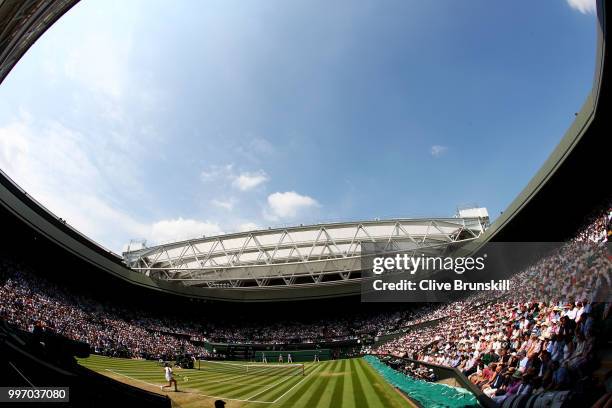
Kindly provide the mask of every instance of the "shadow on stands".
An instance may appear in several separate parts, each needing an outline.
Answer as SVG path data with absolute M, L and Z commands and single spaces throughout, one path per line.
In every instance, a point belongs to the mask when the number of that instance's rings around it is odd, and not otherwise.
M 88 357 L 90 348 L 84 343 L 70 340 L 54 333 L 36 327 L 32 333 L 19 330 L 0 320 L 0 385 L 7 387 L 69 387 L 69 402 L 52 404 L 56 406 L 77 407 L 101 407 L 118 406 L 162 408 L 171 408 L 171 402 L 168 397 L 143 390 L 111 379 L 79 365 L 74 357 Z M 23 402 L 13 403 L 17 407 L 24 407 Z M 3 403 L 3 407 L 11 405 Z

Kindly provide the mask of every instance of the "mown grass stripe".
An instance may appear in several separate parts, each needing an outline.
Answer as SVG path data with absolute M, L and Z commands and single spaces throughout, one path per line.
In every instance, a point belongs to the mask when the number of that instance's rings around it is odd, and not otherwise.
M 303 376 L 296 376 L 286 382 L 280 384 L 276 387 L 274 387 L 258 396 L 256 399 L 262 401 L 274 401 L 298 383 L 306 377 Z
M 397 407 L 405 404 L 398 404 L 398 400 L 391 397 L 389 392 L 395 393 L 391 387 L 381 376 L 374 372 L 367 362 L 360 358 L 357 363 L 367 379 L 366 386 L 365 388 L 369 389 L 368 395 L 376 396 L 382 403 L 382 406 L 387 407 Z
M 320 375 L 319 381 L 319 385 L 311 393 L 310 398 L 306 402 L 304 406 L 307 407 L 315 407 L 320 406 L 319 403 L 323 397 L 323 393 L 324 389 L 328 386 L 329 382 L 329 378 L 326 376 Z M 334 362 L 336 363 L 331 364 L 329 372 L 324 374 L 329 374 L 334 372 L 339 362 Z
M 309 391 L 303 393 L 303 398 L 298 401 L 295 406 L 307 408 L 308 407 L 315 407 L 319 406 L 319 402 L 321 398 L 322 392 L 328 385 L 328 378 L 321 376 L 321 372 L 313 382 L 313 388 Z
M 354 405 L 356 408 L 361 407 L 366 407 L 368 406 L 367 402 L 367 398 L 364 392 L 362 383 L 361 378 L 357 369 L 357 363 L 354 359 L 350 361 L 351 367 L 351 376 L 353 385 L 354 393 Z
M 276 379 L 265 384 L 258 383 L 256 388 L 247 389 L 247 388 L 237 390 L 237 395 L 242 399 L 251 399 L 260 400 L 262 395 L 263 395 L 270 389 L 274 389 L 276 386 L 276 384 L 282 383 L 283 380 L 288 380 L 285 378 L 276 378 Z M 256 396 L 256 399 L 251 397 Z
M 189 378 L 190 382 L 204 382 L 208 381 L 214 383 L 234 383 L 238 382 L 243 383 L 250 383 L 258 381 L 265 382 L 261 377 L 249 375 L 236 375 L 236 374 L 229 376 L 225 374 L 213 373 L 194 370 L 174 370 L 175 376 L 179 382 L 184 382 L 185 377 Z M 159 379 L 165 382 L 165 379 L 162 371 L 158 370 L 154 371 L 148 371 L 129 369 L 114 368 L 113 370 L 133 377 L 152 379 Z
M 214 377 L 219 380 L 228 379 L 239 378 L 237 377 L 245 376 L 252 377 L 248 374 L 244 373 L 227 373 L 209 370 L 194 370 L 197 372 L 209 375 Z
M 342 397 L 342 402 L 346 404 L 351 407 L 355 407 L 355 395 L 352 376 L 353 371 L 351 367 L 351 360 L 346 360 L 346 372 L 345 377 L 344 391 Z
M 364 361 L 351 359 L 304 364 L 306 376 L 296 376 L 286 379 L 281 376 L 264 376 L 253 373 L 247 374 L 191 369 L 175 369 L 175 374 L 179 383 L 179 388 L 193 393 L 193 398 L 200 398 L 203 406 L 210 405 L 210 398 L 219 398 L 241 400 L 240 406 L 247 408 L 281 408 L 329 408 L 333 407 L 358 408 L 393 408 L 409 406 L 378 373 Z M 166 383 L 163 373 L 163 368 L 153 361 L 119 359 L 95 356 L 79 361 L 83 366 L 110 376 L 114 374 L 106 370 L 116 371 L 119 379 L 122 375 L 142 383 L 140 386 L 146 388 L 145 383 L 162 385 Z M 186 376 L 190 381 L 183 381 Z
M 380 395 L 380 389 L 376 391 L 367 376 L 363 366 L 362 365 L 362 361 L 359 359 L 355 360 L 356 368 L 358 377 L 360 380 L 363 391 L 367 401 L 368 405 L 373 406 L 385 406 Z
M 331 397 L 330 402 L 330 407 L 338 407 L 342 406 L 342 401 L 344 390 L 345 377 L 347 376 L 346 370 L 347 360 L 343 360 L 340 366 L 340 370 L 341 376 L 336 380 Z
M 298 401 L 303 397 L 308 395 L 310 389 L 317 383 L 317 379 L 320 379 L 320 374 L 321 370 L 325 371 L 324 369 L 330 364 L 326 362 L 324 366 L 320 370 L 315 372 L 313 371 L 302 383 L 292 390 L 288 399 L 283 399 L 281 406 L 284 407 L 295 407 Z
M 207 388 L 213 388 L 223 386 L 229 386 L 233 385 L 242 386 L 257 386 L 264 387 L 269 385 L 270 383 L 259 381 L 254 380 L 250 382 L 237 381 L 225 382 L 213 382 L 208 379 L 204 378 L 194 379 L 189 379 L 189 381 L 180 381 L 179 384 L 183 384 L 192 388 L 198 387 Z
M 221 398 L 231 400 L 236 400 L 236 399 L 231 397 L 225 396 L 216 396 L 208 394 L 205 394 L 201 392 L 198 390 L 194 393 L 197 394 L 204 396 L 202 397 L 211 398 Z M 133 380 L 145 383 L 143 381 L 136 379 L 132 378 L 132 380 Z M 157 385 L 156 384 L 152 384 L 146 383 L 149 384 L 149 385 L 157 387 Z
M 253 375 L 234 375 L 230 377 L 225 381 L 212 383 L 210 378 L 225 378 L 226 376 L 217 377 L 216 373 L 212 374 L 195 370 L 191 371 L 181 371 L 177 376 L 179 383 L 179 387 L 188 390 L 195 392 L 204 391 L 205 394 L 210 394 L 227 396 L 227 398 L 239 398 L 250 395 L 273 384 L 276 381 L 278 381 L 278 377 L 264 377 Z M 158 372 L 153 373 L 154 375 L 149 374 L 144 375 L 138 370 L 131 369 L 129 370 L 116 370 L 117 373 L 142 381 L 153 384 L 166 384 L 164 376 Z M 186 376 L 191 380 L 187 381 L 182 380 L 182 376 Z M 239 390 L 239 395 L 233 395 L 235 390 Z
M 243 376 L 228 377 L 230 378 L 225 377 L 221 377 L 209 374 L 204 373 L 202 374 L 195 374 L 187 375 L 190 381 L 197 381 L 201 382 L 206 381 L 219 384 L 225 383 L 236 382 L 243 382 Z
M 233 384 L 248 385 L 253 385 L 256 383 L 263 385 L 270 383 L 267 379 L 255 376 L 237 376 L 233 378 L 226 379 L 224 378 L 218 379 L 217 377 L 204 374 L 202 375 L 196 375 L 189 377 L 189 383 L 204 384 L 222 384 L 229 385 Z
M 257 389 L 264 388 L 259 385 L 253 385 L 249 386 L 232 384 L 225 384 L 227 385 L 217 386 L 213 385 L 208 387 L 205 386 L 204 388 L 207 392 L 216 395 L 228 395 L 229 398 L 231 393 L 233 398 L 233 392 L 240 390 L 245 390 L 242 392 L 251 392 Z
M 335 388 L 343 374 L 343 369 L 342 369 L 344 361 L 342 360 L 337 360 L 332 366 L 328 373 L 323 374 L 326 380 L 325 389 L 320 392 L 320 396 L 317 402 L 317 406 L 331 406 L 331 401 Z
M 265 400 L 267 394 L 271 391 L 280 388 L 284 388 L 285 383 L 290 383 L 293 378 L 291 377 L 286 377 L 278 380 L 268 386 L 267 386 L 255 393 L 248 396 L 247 400 L 256 400 L 258 401 Z
M 275 382 L 279 381 L 279 377 L 268 377 L 264 378 L 256 376 L 251 376 L 249 377 L 242 377 L 240 381 L 230 381 L 227 383 L 210 383 L 202 382 L 202 386 L 211 386 L 206 388 L 210 388 L 217 391 L 215 392 L 223 393 L 232 392 L 241 388 L 240 394 L 247 395 L 251 394 L 255 390 L 262 389 L 271 385 Z
M 235 376 L 235 379 L 224 381 L 214 380 L 215 376 L 211 376 L 205 373 L 191 372 L 182 372 L 181 374 L 177 374 L 176 377 L 180 385 L 185 387 L 194 388 L 201 385 L 212 384 L 222 384 L 228 386 L 238 385 L 241 386 L 256 385 L 255 383 L 262 386 L 269 383 L 260 378 L 248 376 Z M 138 371 L 126 370 L 113 370 L 113 372 L 137 379 L 149 382 L 166 383 L 164 376 L 160 372 L 153 375 L 148 374 L 144 375 Z M 190 379 L 187 381 L 183 380 L 186 377 Z

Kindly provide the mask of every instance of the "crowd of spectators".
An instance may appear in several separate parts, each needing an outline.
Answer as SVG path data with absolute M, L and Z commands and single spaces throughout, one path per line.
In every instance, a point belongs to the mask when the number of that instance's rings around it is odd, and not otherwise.
M 136 310 L 74 294 L 30 271 L 28 266 L 3 256 L 0 260 L 0 296 L 3 300 L 0 306 L 0 318 L 24 330 L 33 331 L 35 324 L 75 340 L 87 342 L 93 352 L 113 356 L 148 358 L 171 358 L 180 354 L 208 355 L 202 342 L 242 344 L 255 343 L 273 345 L 284 345 L 294 343 L 317 343 L 359 339 L 366 335 L 373 336 L 398 330 L 402 326 L 414 323 L 414 316 L 419 321 L 428 309 L 419 309 L 416 315 L 414 308 L 390 313 L 354 313 L 347 317 L 319 319 L 305 322 L 264 320 L 248 322 L 221 322 L 208 319 L 197 321 L 175 315 L 169 316 L 159 316 L 143 310 Z
M 599 365 L 599 347 L 609 334 L 612 263 L 607 244 L 608 229 L 612 212 L 608 210 L 596 218 L 571 241 L 555 253 L 511 278 L 512 293 L 489 293 L 441 307 L 443 318 L 428 326 L 416 325 L 401 336 L 378 347 L 364 350 L 374 354 L 408 358 L 459 369 L 486 394 L 498 402 L 517 394 L 530 395 L 552 390 L 567 390 L 578 387 L 594 386 L 591 376 Z
M 205 342 L 241 344 L 253 343 L 275 345 L 333 342 L 360 339 L 398 331 L 424 320 L 437 318 L 440 313 L 431 306 L 419 308 L 409 307 L 391 312 L 355 312 L 343 317 L 327 317 L 302 321 L 273 320 L 273 316 L 252 321 L 223 321 L 208 319 L 196 320 L 175 315 L 161 316 L 141 310 L 136 310 L 74 294 L 30 271 L 27 265 L 3 256 L 0 260 L 0 296 L 4 300 L 0 306 L 0 317 L 25 330 L 31 330 L 37 324 L 73 339 L 89 343 L 93 352 L 117 356 L 155 358 L 165 355 L 185 353 L 207 354 L 201 344 Z
M 0 318 L 25 330 L 32 332 L 37 325 L 42 330 L 49 330 L 75 340 L 88 343 L 92 351 L 101 354 L 120 357 L 159 358 L 172 358 L 181 353 L 206 354 L 204 347 L 193 345 L 188 336 L 168 333 L 173 331 L 169 324 L 160 319 L 143 318 L 128 310 L 105 307 L 89 299 L 65 293 L 63 289 L 51 283 L 38 278 L 27 271 L 26 267 L 4 259 L 0 263 L 2 274 L 0 289 Z
M 391 312 L 352 314 L 344 318 L 328 318 L 304 322 L 275 321 L 234 324 L 228 322 L 194 321 L 153 315 L 75 295 L 29 271 L 27 266 L 6 258 L 0 260 L 0 318 L 25 330 L 33 331 L 36 325 L 90 345 L 93 352 L 112 356 L 171 359 L 180 354 L 207 355 L 203 342 L 283 344 L 335 341 L 396 334 L 396 338 L 374 348 L 364 348 L 364 352 L 410 359 L 457 368 L 494 400 L 503 401 L 509 395 L 568 389 L 591 374 L 597 365 L 598 336 L 605 329 L 603 323 L 610 316 L 609 290 L 612 285 L 610 255 L 605 244 L 611 213 L 610 209 L 578 233 L 574 239 L 553 254 L 512 277 L 512 293 L 490 292 L 447 304 L 428 304 L 418 308 L 413 306 Z M 416 364 L 407 364 L 400 368 L 413 377 L 430 381 L 435 379 L 426 367 Z

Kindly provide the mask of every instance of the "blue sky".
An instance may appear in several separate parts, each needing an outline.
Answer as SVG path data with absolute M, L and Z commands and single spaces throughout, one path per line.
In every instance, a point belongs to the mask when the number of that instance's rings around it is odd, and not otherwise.
M 595 56 L 594 0 L 563 0 L 492 2 L 483 0 L 395 1 L 360 0 L 318 1 L 231 0 L 166 2 L 145 0 L 117 1 L 83 0 L 56 24 L 29 51 L 0 87 L 0 168 L 57 215 L 107 247 L 120 252 L 131 238 L 146 239 L 151 243 L 262 227 L 315 222 L 396 217 L 452 216 L 458 206 L 474 203 L 488 208 L 493 218 L 506 208 L 544 162 L 564 134 L 591 89 Z

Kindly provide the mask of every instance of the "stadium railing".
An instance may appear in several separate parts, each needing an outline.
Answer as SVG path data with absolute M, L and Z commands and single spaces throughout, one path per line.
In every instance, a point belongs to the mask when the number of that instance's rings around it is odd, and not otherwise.
M 431 368 L 438 379 L 438 381 L 443 380 L 449 385 L 463 388 L 471 392 L 477 399 L 480 404 L 485 408 L 497 408 L 498 406 L 495 402 L 485 395 L 477 386 L 473 384 L 464 376 L 462 372 L 455 368 L 424 362 L 407 358 L 403 358 L 404 361 Z
M 471 390 L 466 390 L 465 388 L 443 383 L 432 382 L 414 378 L 399 371 L 393 368 L 373 355 L 365 355 L 364 360 L 374 368 L 388 382 L 399 390 L 412 401 L 425 408 L 438 408 L 442 407 L 455 408 L 474 408 L 480 406 L 487 408 L 498 407 L 495 405 L 484 405 Z

